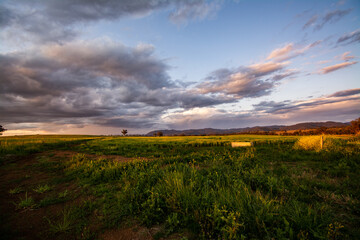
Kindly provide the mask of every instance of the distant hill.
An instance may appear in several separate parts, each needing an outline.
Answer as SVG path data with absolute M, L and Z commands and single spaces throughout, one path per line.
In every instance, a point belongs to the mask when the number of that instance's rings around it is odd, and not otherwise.
M 258 132 L 281 131 L 304 130 L 311 129 L 315 129 L 323 127 L 330 128 L 338 128 L 345 127 L 350 125 L 350 123 L 344 123 L 338 122 L 328 121 L 326 122 L 310 122 L 300 123 L 293 125 L 287 126 L 283 125 L 261 126 L 249 127 L 243 128 L 221 129 L 206 128 L 202 129 L 175 130 L 160 130 L 152 131 L 146 134 L 146 136 L 152 136 L 158 132 L 162 132 L 164 136 L 183 135 L 213 135 L 228 134 L 232 134 L 250 132 Z

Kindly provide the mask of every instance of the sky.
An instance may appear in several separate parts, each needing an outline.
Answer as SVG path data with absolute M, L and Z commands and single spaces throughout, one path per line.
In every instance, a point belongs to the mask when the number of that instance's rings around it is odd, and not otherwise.
M 301 122 L 322 121 L 348 122 L 360 117 L 360 47 L 360 0 L 335 0 L 261 1 L 239 0 L 235 1 L 177 0 L 20 0 L 13 1 L 0 0 L 0 125 L 8 129 L 3 135 L 42 134 L 121 134 L 121 129 L 127 129 L 130 134 L 142 134 L 159 129 L 235 128 L 270 125 L 288 125 Z

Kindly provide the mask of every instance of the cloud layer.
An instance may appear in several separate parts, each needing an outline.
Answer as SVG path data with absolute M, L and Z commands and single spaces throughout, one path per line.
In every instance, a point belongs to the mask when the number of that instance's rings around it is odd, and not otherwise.
M 199 94 L 197 90 L 186 89 L 171 80 L 167 72 L 170 68 L 164 60 L 154 57 L 154 46 L 142 44 L 132 48 L 110 40 L 105 41 L 75 42 L 62 45 L 49 45 L 29 51 L 0 55 L 0 71 L 3 76 L 0 80 L 0 111 L 3 113 L 0 118 L 0 122 L 65 122 L 69 123 L 73 121 L 93 123 L 112 126 L 118 125 L 125 126 L 149 126 L 156 123 L 162 112 L 170 108 L 188 108 L 210 106 L 235 101 L 236 99 L 226 96 L 207 94 Z
M 273 101 L 264 101 L 254 105 L 254 109 L 250 111 L 222 111 L 214 108 L 196 109 L 183 112 L 178 112 L 167 115 L 164 119 L 169 128 L 181 129 L 213 127 L 214 128 L 237 128 L 240 126 L 248 126 L 282 124 L 293 124 L 304 121 L 322 121 L 331 119 L 335 121 L 353 120 L 359 116 L 360 112 L 360 89 L 349 89 L 326 96 L 309 100 L 301 100 L 293 101 L 289 100 L 277 102 Z M 333 116 L 336 111 L 336 117 Z
M 173 22 L 180 23 L 198 19 L 202 20 L 216 13 L 220 6 L 220 2 L 208 2 L 204 0 L 154 0 L 150 1 L 134 0 L 123 0 L 119 1 L 115 0 L 75 0 L 77 1 L 67 0 L 62 1 L 54 0 L 37 0 L 33 1 L 22 0 L 18 1 L 9 1 L 0 6 L 0 25 L 3 29 L 2 37 L 5 39 L 24 41 L 32 41 L 38 43 L 62 43 L 73 39 L 78 36 L 80 27 L 86 24 L 103 20 L 114 20 L 125 17 L 142 17 L 154 11 L 161 9 L 170 9 L 169 19 Z

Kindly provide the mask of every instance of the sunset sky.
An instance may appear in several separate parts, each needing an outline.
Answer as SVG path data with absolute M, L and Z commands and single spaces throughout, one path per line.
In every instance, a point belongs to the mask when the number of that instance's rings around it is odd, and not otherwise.
M 155 129 L 236 128 L 263 125 L 286 125 L 309 121 L 350 121 L 360 116 L 360 0 L 324 1 L 260 1 L 240 0 L 236 1 L 170 0 L 28 0 L 0 1 L 0 124 L 9 130 L 3 135 L 26 134 L 120 134 L 124 127 L 131 134 L 142 134 Z

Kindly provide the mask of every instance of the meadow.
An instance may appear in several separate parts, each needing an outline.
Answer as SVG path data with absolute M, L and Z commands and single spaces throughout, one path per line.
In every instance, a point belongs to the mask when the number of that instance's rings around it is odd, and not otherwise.
M 322 147 L 320 143 L 320 136 L 307 137 L 242 135 L 224 136 L 152 137 L 80 136 L 55 136 L 0 137 L 0 144 L 1 216 L 1 236 L 5 239 L 219 239 L 360 239 L 360 142 L 360 138 L 352 136 L 324 136 Z M 231 148 L 232 141 L 250 141 L 255 144 L 251 147 Z

